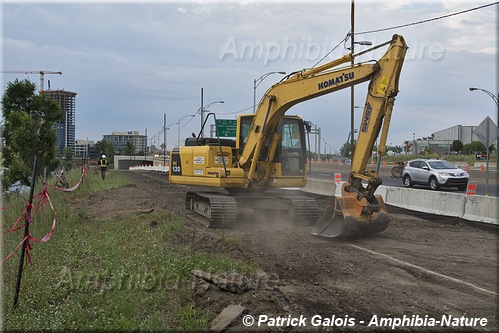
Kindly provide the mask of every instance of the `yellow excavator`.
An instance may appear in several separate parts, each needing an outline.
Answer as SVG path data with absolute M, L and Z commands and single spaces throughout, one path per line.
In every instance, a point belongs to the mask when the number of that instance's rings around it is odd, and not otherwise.
M 220 138 L 206 138 L 199 136 L 186 139 L 185 146 L 172 148 L 170 159 L 170 172 L 169 179 L 171 184 L 200 185 L 225 189 L 227 194 L 220 191 L 188 192 L 186 196 L 186 209 L 207 220 L 209 227 L 229 227 L 236 221 L 239 214 L 247 212 L 269 217 L 271 213 L 284 214 L 286 218 L 296 223 L 313 226 L 312 235 L 328 237 L 343 237 L 381 232 L 389 225 L 389 217 L 382 198 L 374 193 L 382 181 L 374 171 L 367 169 L 368 161 L 376 140 L 381 131 L 378 156 L 385 155 L 387 135 L 395 97 L 398 92 L 398 81 L 408 46 L 401 35 L 394 35 L 391 40 L 356 54 L 351 53 L 318 67 L 301 70 L 291 74 L 268 89 L 260 101 L 254 114 L 239 116 L 237 120 L 236 139 Z M 349 87 L 369 80 L 368 92 L 358 133 L 357 142 L 352 159 L 349 180 L 342 185 L 342 196 L 333 197 L 324 218 L 318 221 L 318 205 L 315 199 L 298 191 L 281 190 L 287 187 L 302 187 L 306 185 L 309 165 L 306 146 L 306 131 L 310 132 L 310 124 L 299 117 L 284 114 L 295 104 Z M 386 46 L 386 51 L 380 59 L 350 65 L 356 57 Z M 217 117 L 210 113 L 205 121 L 211 116 Z

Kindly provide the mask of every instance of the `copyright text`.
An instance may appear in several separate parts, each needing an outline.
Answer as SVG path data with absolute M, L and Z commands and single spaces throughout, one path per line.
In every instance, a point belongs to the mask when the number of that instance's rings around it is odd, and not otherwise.
M 402 327 L 483 327 L 487 326 L 488 322 L 487 318 L 482 318 L 446 315 L 440 317 L 436 317 L 416 315 L 397 317 L 385 317 L 376 315 L 372 315 L 369 320 L 359 320 L 353 317 L 347 315 L 341 316 L 334 315 L 328 316 L 315 315 L 311 317 L 307 317 L 303 315 L 295 316 L 291 315 L 274 317 L 265 315 L 251 316 L 253 315 L 245 315 L 242 319 L 243 325 L 247 327 L 255 326 L 260 327 L 352 327 L 359 325 L 370 327 L 379 327 L 395 329 Z

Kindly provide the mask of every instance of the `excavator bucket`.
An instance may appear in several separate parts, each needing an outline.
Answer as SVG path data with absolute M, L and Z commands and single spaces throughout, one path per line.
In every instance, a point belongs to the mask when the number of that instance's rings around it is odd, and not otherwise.
M 381 208 L 379 212 L 374 212 L 369 214 L 365 213 L 358 213 L 354 206 L 354 199 L 349 196 L 336 196 L 328 206 L 324 218 L 315 225 L 311 232 L 311 235 L 332 238 L 344 238 L 372 234 L 384 231 L 387 227 L 389 223 L 389 216 L 387 212 L 381 196 L 376 195 L 376 198 L 380 204 Z

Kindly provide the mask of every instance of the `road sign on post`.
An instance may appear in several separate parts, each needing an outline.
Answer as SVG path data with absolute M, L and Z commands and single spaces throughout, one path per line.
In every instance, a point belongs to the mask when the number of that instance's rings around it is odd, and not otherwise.
M 499 136 L 499 132 L 498 128 L 491 118 L 487 116 L 473 131 L 477 137 L 486 147 L 491 145 Z
M 491 118 L 487 116 L 477 127 L 473 132 L 486 147 L 486 180 L 485 195 L 488 196 L 489 172 L 489 146 L 499 137 L 499 132 L 498 128 Z
M 217 119 L 216 122 L 216 133 L 217 137 L 236 137 L 237 121 L 238 120 L 222 119 Z

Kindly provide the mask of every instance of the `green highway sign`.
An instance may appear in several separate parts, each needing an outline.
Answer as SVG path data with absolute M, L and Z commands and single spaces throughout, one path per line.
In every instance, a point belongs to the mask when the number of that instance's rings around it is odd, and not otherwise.
M 217 119 L 216 122 L 216 135 L 219 137 L 236 137 L 237 121 L 238 120 L 222 119 Z

